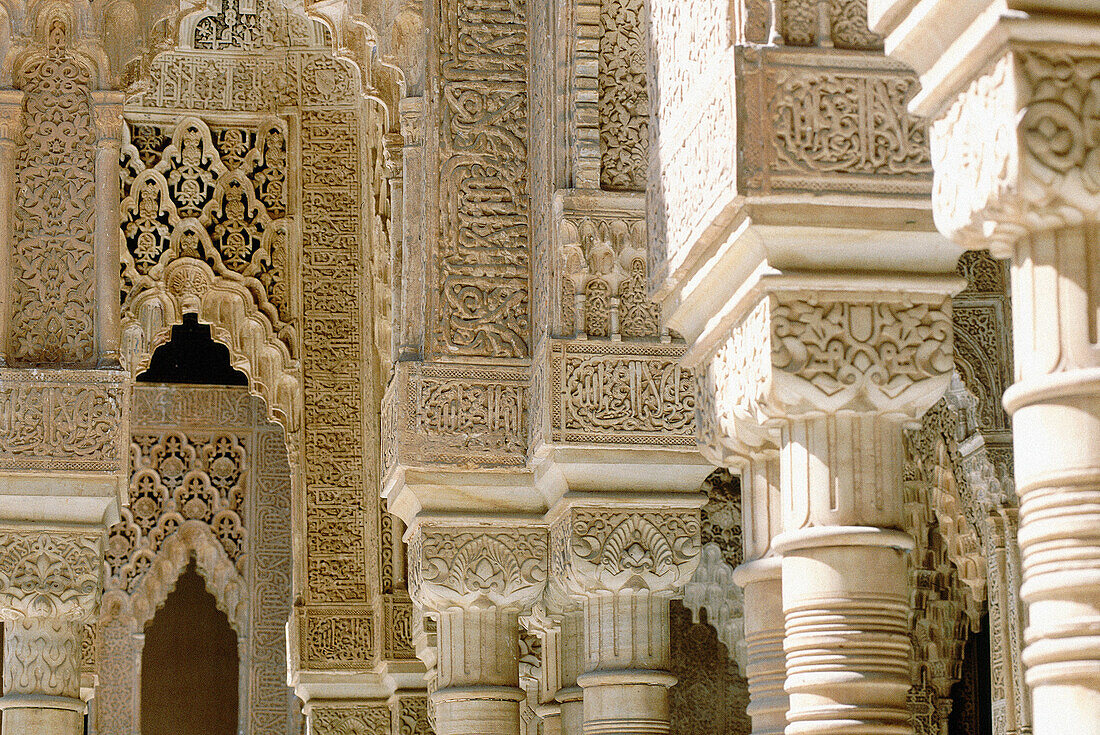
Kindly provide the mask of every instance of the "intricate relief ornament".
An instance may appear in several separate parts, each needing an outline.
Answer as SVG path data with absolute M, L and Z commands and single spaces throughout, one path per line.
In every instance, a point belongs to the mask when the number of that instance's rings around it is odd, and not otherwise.
M 106 558 L 111 573 L 106 586 L 132 592 L 145 573 L 154 563 L 164 544 L 184 522 L 197 521 L 209 527 L 229 558 L 243 574 L 247 543 L 244 519 L 246 474 L 249 463 L 243 438 L 228 432 L 198 439 L 174 431 L 159 435 L 134 435 L 132 447 L 133 460 L 129 506 L 121 509 L 121 521 L 109 530 Z
M 335 669 L 359 669 L 368 668 L 373 664 L 372 651 L 375 647 L 374 620 L 370 612 L 357 609 L 311 609 L 307 610 L 302 618 L 303 633 L 301 639 L 304 645 L 301 665 L 306 668 L 330 670 Z
M 526 461 L 528 438 L 529 386 L 525 368 L 442 366 L 403 362 L 396 365 L 396 376 L 389 387 L 385 405 L 386 422 L 396 427 L 396 432 L 388 432 L 383 440 L 383 454 L 388 469 L 398 462 L 426 465 L 483 466 L 519 466 Z
M 438 318 L 433 328 L 435 353 L 508 358 L 529 356 L 530 326 L 529 178 L 528 165 L 527 19 L 525 2 L 517 1 L 502 4 L 488 0 L 447 0 L 442 7 L 439 32 L 440 122 L 440 152 L 441 235 L 438 250 Z
M 11 468 L 33 469 L 37 471 L 68 470 L 124 473 L 125 455 L 120 427 L 125 426 L 128 413 L 127 390 L 123 373 L 105 371 L 57 372 L 30 374 L 24 370 L 0 370 L 0 469 Z
M 604 189 L 644 191 L 647 179 L 649 137 L 648 128 L 649 101 L 646 78 L 647 59 L 645 5 L 643 0 L 602 0 L 600 11 L 601 26 L 598 81 L 601 155 L 602 160 L 601 183 Z
M 384 704 L 372 706 L 356 706 L 330 707 L 312 703 L 310 710 L 309 731 L 314 735 L 366 735 L 376 733 L 391 733 L 391 713 L 389 707 Z
M 675 445 L 693 445 L 695 441 L 695 379 L 693 373 L 679 364 L 684 347 L 680 345 L 640 344 L 555 340 L 552 345 L 551 364 L 551 437 L 554 441 Z
M 456 605 L 487 604 L 508 607 L 524 607 L 540 593 L 546 581 L 548 558 L 547 533 L 545 528 L 456 528 L 419 526 L 409 545 L 410 573 L 410 595 L 420 604 L 432 609 L 440 609 Z
M 669 591 L 684 584 L 690 577 L 698 561 L 700 528 L 698 510 L 668 509 L 644 509 L 625 511 L 600 510 L 573 507 L 551 527 L 551 571 L 555 578 L 564 581 L 571 594 L 580 595 L 599 590 L 616 592 L 629 589 L 646 589 L 656 592 Z
M 51 19 L 45 49 L 16 70 L 16 85 L 23 89 L 23 132 L 17 150 L 11 270 L 10 355 L 16 365 L 88 365 L 95 360 L 94 256 L 96 135 L 89 68 L 79 61 L 70 47 L 69 30 L 60 18 Z
M 646 228 L 644 217 L 634 213 L 620 216 L 612 212 L 606 213 L 567 212 L 559 226 L 561 257 L 560 330 L 563 334 L 581 337 L 643 339 L 660 337 L 659 308 L 649 297 Z
M 22 618 L 5 622 L 3 669 L 4 694 L 24 694 L 41 696 L 78 697 L 80 688 L 79 649 L 80 625 L 68 620 L 29 618 Z
M 787 406 L 836 411 L 842 407 L 878 411 L 909 413 L 912 405 L 938 397 L 949 380 L 953 368 L 950 299 L 942 296 L 871 301 L 832 301 L 810 294 L 800 296 L 786 293 L 771 299 L 772 390 Z
M 93 615 L 97 607 L 100 588 L 100 562 L 102 551 L 100 536 L 96 534 L 0 530 L 0 617 L 9 622 L 29 618 L 80 621 Z M 78 652 L 75 648 L 79 643 L 79 629 L 74 628 L 71 655 L 74 668 L 79 666 Z
M 396 708 L 397 735 L 432 735 L 433 731 L 428 720 L 428 707 L 427 696 L 400 696 L 397 701 Z
M 1100 105 L 1100 57 L 1063 52 L 1051 53 L 1020 46 L 997 61 L 987 73 L 974 80 L 933 128 L 936 175 L 934 202 L 937 225 L 966 247 L 992 247 L 995 256 L 1008 256 L 1016 239 L 1028 230 L 1051 230 L 1092 218 L 1100 205 L 1100 142 L 1095 133 L 1095 118 Z
M 778 12 L 783 43 L 797 46 L 830 45 L 839 48 L 870 50 L 882 49 L 882 38 L 870 31 L 867 24 L 867 0 L 776 0 L 779 6 Z M 823 44 L 824 39 L 817 37 L 821 25 L 821 15 L 826 18 L 829 31 L 829 44 Z

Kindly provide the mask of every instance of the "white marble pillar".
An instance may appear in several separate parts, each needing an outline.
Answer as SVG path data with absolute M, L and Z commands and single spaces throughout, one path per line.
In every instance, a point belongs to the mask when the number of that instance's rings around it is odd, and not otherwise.
M 745 675 L 747 679 L 750 699 L 748 711 L 753 723 L 753 735 L 780 735 L 787 724 L 788 697 L 784 689 L 786 674 L 784 648 L 784 625 L 781 558 L 773 551 L 772 542 L 781 527 L 779 468 L 779 458 L 772 450 L 758 453 L 741 466 L 744 561 L 734 571 L 734 581 L 743 588 L 745 637 L 747 657 Z
M 583 611 L 585 672 L 576 678 L 583 691 L 583 735 L 618 733 L 625 735 L 653 735 L 670 732 L 668 690 L 676 681 L 670 670 L 669 602 L 678 589 L 689 579 L 699 559 L 699 508 L 705 500 L 699 495 L 650 493 L 634 498 L 611 493 L 569 494 L 551 513 L 551 557 L 555 579 L 563 582 Z
M 80 653 L 83 624 L 94 617 L 100 589 L 101 532 L 32 532 L 15 528 L 0 530 L 0 613 L 5 623 L 3 670 L 4 695 L 0 699 L 5 735 L 78 735 L 83 732 L 84 703 L 80 696 Z
M 778 469 L 750 469 L 751 493 L 777 475 L 782 511 L 781 532 L 771 540 L 771 550 L 781 555 L 781 585 L 777 585 L 774 562 L 741 569 L 740 578 L 781 591 L 788 704 L 786 735 L 910 734 L 906 695 L 909 688 L 908 577 L 906 554 L 913 541 L 903 529 L 903 427 L 928 409 L 946 389 L 952 369 L 950 295 L 962 287 L 961 279 L 939 276 L 798 274 L 762 278 L 760 300 L 742 305 L 742 315 L 704 365 L 699 398 L 702 443 L 751 456 L 741 445 L 763 446 L 760 430 L 773 432 L 767 441 L 778 443 Z M 755 636 L 758 698 L 765 687 L 776 695 L 775 608 L 746 609 L 746 633 Z M 780 702 L 773 699 L 761 714 L 769 731 L 778 731 Z M 763 545 L 763 537 L 750 517 L 746 550 Z
M 430 695 L 435 711 L 436 735 L 518 735 L 520 731 L 519 703 L 527 696 L 519 684 L 519 614 L 539 596 L 546 581 L 547 559 L 546 529 L 533 524 L 517 525 L 513 519 L 444 519 L 417 517 L 409 529 L 410 592 L 415 602 L 438 617 L 436 690 Z
M 1011 259 L 1015 383 L 1004 394 L 1004 406 L 1012 416 L 1016 490 L 1020 502 L 1018 539 L 1022 564 L 1021 597 L 1029 608 L 1023 660 L 1033 700 L 1033 728 L 1036 735 L 1100 733 L 1100 315 L 1100 140 L 1095 131 L 1100 79 L 1100 8 L 1094 3 L 1067 3 L 1051 0 L 1005 5 L 989 0 L 959 5 L 949 0 L 923 3 L 919 15 L 903 0 L 874 0 L 868 9 L 873 25 L 887 37 L 887 51 L 915 68 L 923 88 L 910 107 L 931 120 L 931 147 L 936 179 L 932 200 L 938 229 L 961 246 L 990 249 L 994 256 Z M 944 42 L 925 44 L 932 35 Z

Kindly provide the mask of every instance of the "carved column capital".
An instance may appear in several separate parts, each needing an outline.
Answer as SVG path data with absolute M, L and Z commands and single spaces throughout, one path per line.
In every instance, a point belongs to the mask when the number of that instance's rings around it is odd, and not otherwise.
M 758 300 L 735 319 L 725 339 L 704 363 L 698 398 L 703 442 L 717 454 L 753 455 L 775 446 L 775 436 L 764 429 L 780 420 L 849 412 L 874 414 L 905 422 L 922 415 L 944 393 L 953 371 L 951 296 L 965 284 L 956 277 L 833 277 L 788 275 L 763 278 L 760 284 Z
M 545 527 L 522 524 L 508 525 L 507 521 L 490 522 L 483 520 L 466 523 L 441 522 L 434 519 L 417 520 L 410 529 L 408 539 L 410 594 L 419 605 L 438 611 L 453 607 L 495 607 L 521 609 L 531 605 L 542 592 L 546 582 L 548 558 L 547 531 Z
M 1100 140 L 1094 132 L 1100 101 L 1100 51 L 1077 52 L 1062 44 L 1037 44 L 1021 41 L 1008 43 L 1006 52 L 989 65 L 956 97 L 932 126 L 932 147 L 936 177 L 933 198 L 937 227 L 959 244 L 971 248 L 989 248 L 999 257 L 1011 256 L 1014 244 L 1027 233 L 1047 231 L 1097 220 L 1100 209 Z
M 76 622 L 90 619 L 97 609 L 101 580 L 102 534 L 93 532 L 66 532 L 5 528 L 0 530 L 0 618 L 7 621 L 27 619 L 50 619 Z
M 706 500 L 698 495 L 682 498 L 661 498 L 667 505 L 656 505 L 655 501 L 617 504 L 607 501 L 594 500 L 566 506 L 555 515 L 550 534 L 552 576 L 564 584 L 567 593 L 579 598 L 602 593 L 641 591 L 670 595 L 689 580 L 698 563 L 700 543 L 700 505 Z

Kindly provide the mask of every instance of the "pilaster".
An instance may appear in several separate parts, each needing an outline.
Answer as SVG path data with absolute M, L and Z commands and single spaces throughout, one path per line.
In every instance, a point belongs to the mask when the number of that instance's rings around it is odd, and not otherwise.
M 1097 254 L 1100 250 L 1100 155 L 1092 121 L 1100 70 L 1100 16 L 1095 9 L 1041 1 L 1010 9 L 991 2 L 974 3 L 961 10 L 950 2 L 929 3 L 916 16 L 907 2 L 871 2 L 872 19 L 887 36 L 887 49 L 921 74 L 922 90 L 911 106 L 932 121 L 932 149 L 936 178 L 933 202 L 938 229 L 965 248 L 989 248 L 995 257 L 1011 258 L 1015 384 L 1004 393 L 1004 405 L 1012 419 L 1022 572 L 1021 596 L 1029 611 L 1023 658 L 1033 703 L 1034 733 L 1100 732 L 1100 679 L 1095 631 L 1100 618 L 1100 543 L 1095 532 L 1100 491 L 1100 340 L 1097 336 Z M 936 42 L 926 41 L 934 25 Z

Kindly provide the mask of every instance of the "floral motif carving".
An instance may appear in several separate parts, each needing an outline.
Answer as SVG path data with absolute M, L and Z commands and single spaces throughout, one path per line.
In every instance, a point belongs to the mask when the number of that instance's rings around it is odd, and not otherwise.
M 700 527 L 698 510 L 649 509 L 614 511 L 574 507 L 558 520 L 551 528 L 551 570 L 555 579 L 564 580 L 573 594 L 583 594 L 591 591 L 647 588 L 655 592 L 671 590 L 687 582 L 698 561 Z
M 647 58 L 645 5 L 643 0 L 602 0 L 600 11 L 601 26 L 598 81 L 601 152 L 602 156 L 601 183 L 605 189 L 643 191 L 647 180 L 649 136 L 648 129 L 649 100 L 646 77 Z
M 102 548 L 100 536 L 95 533 L 69 533 L 2 529 L 0 533 L 0 617 L 7 621 L 33 618 L 72 621 L 80 621 L 93 615 L 97 608 L 100 589 L 100 563 Z M 74 628 L 72 634 L 72 667 L 79 667 L 79 628 Z
M 907 411 L 906 403 L 940 395 L 953 370 L 950 299 L 932 296 L 936 300 L 909 298 L 868 301 L 827 300 L 815 295 L 798 296 L 787 294 L 773 298 L 771 310 L 772 386 L 788 404 L 795 405 L 807 401 L 819 407 L 864 406 L 890 410 Z
M 96 225 L 95 180 L 96 134 L 89 67 L 79 60 L 70 46 L 70 30 L 61 18 L 51 19 L 45 48 L 32 57 L 15 72 L 15 82 L 23 91 L 23 133 L 16 150 L 11 268 L 10 357 L 15 365 L 41 364 L 87 366 L 95 362 L 95 285 L 94 238 Z
M 693 373 L 680 365 L 679 358 L 683 351 L 683 346 L 655 344 L 651 345 L 580 341 L 554 341 L 551 354 L 552 388 L 551 409 L 552 437 L 555 441 L 607 443 L 641 443 L 667 445 L 689 445 L 695 442 L 695 381 Z
M 420 526 L 414 535 L 409 546 L 410 568 L 410 593 L 416 602 L 436 610 L 452 605 L 467 605 L 481 600 L 499 606 L 524 606 L 541 591 L 547 576 L 547 531 L 543 528 L 503 528 L 499 526 L 483 528 L 457 528 Z
M 398 697 L 397 706 L 397 731 L 394 735 L 433 735 L 433 731 L 428 720 L 428 703 L 426 696 L 407 695 Z

